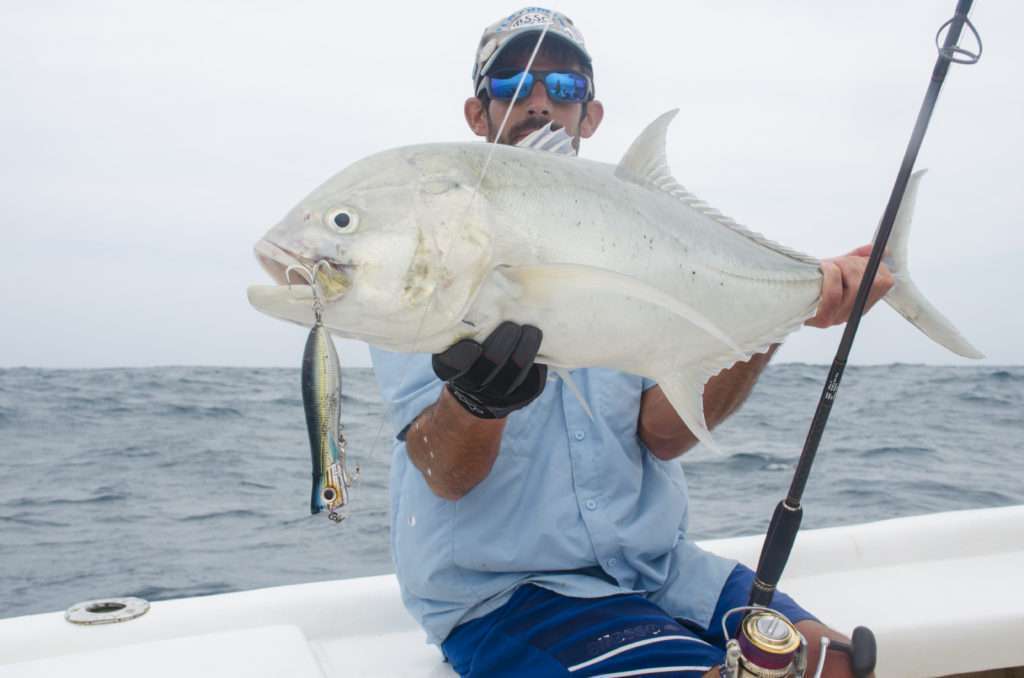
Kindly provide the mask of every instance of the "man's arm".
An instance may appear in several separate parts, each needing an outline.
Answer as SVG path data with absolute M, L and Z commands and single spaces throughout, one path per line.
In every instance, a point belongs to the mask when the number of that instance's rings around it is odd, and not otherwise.
M 431 490 L 440 497 L 452 501 L 460 499 L 488 475 L 498 454 L 502 435 L 506 423 L 506 419 L 480 419 L 467 412 L 445 388 L 436 402 L 416 418 L 406 433 L 406 445 L 409 458 L 422 474 Z
M 856 249 L 845 256 L 821 261 L 823 277 L 821 298 L 816 315 L 804 323 L 810 326 L 824 328 L 844 323 L 850 315 L 872 246 L 866 245 Z M 678 416 L 659 386 L 643 393 L 638 421 L 638 435 L 651 452 L 660 459 L 667 460 L 678 457 L 695 445 L 698 441 Z M 737 410 L 749 395 L 758 378 L 777 348 L 774 344 L 766 353 L 756 355 L 746 362 L 739 363 L 713 377 L 706 385 L 703 399 L 706 424 L 712 429 Z M 879 269 L 871 289 L 865 311 L 871 308 L 893 285 L 892 275 L 883 264 Z
M 645 445 L 658 459 L 669 460 L 678 457 L 695 445 L 699 441 L 678 416 L 659 385 L 643 392 L 638 423 L 638 434 Z M 758 378 L 779 345 L 772 345 L 767 352 L 753 356 L 750 360 L 736 364 L 712 378 L 706 384 L 703 398 L 705 419 L 708 426 L 711 430 L 740 407 L 749 395 Z

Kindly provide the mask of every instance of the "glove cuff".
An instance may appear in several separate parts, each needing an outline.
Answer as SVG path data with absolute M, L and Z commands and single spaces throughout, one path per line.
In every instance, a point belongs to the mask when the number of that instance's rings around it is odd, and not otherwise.
M 445 386 L 448 391 L 459 404 L 468 412 L 477 418 L 490 420 L 503 418 L 516 408 L 511 408 L 491 407 L 484 404 L 472 395 L 461 390 L 450 382 L 446 382 Z

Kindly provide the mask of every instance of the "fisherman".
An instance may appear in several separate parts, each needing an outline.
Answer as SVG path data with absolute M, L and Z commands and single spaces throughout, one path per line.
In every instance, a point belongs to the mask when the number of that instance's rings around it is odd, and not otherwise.
M 505 322 L 481 344 L 467 339 L 436 355 L 391 353 L 372 348 L 374 368 L 397 435 L 390 477 L 392 550 L 404 603 L 460 676 L 715 675 L 724 655 L 722 613 L 747 603 L 753 575 L 747 567 L 701 550 L 687 536 L 687 488 L 678 457 L 697 442 L 654 381 L 601 368 L 574 370 L 573 379 L 592 409 L 592 419 L 570 387 L 560 379 L 547 380 L 547 366 L 535 363 L 544 328 Z M 579 29 L 562 13 L 529 6 L 487 27 L 479 44 L 473 70 L 473 95 L 465 101 L 464 114 L 471 131 L 490 142 L 514 145 L 549 122 L 565 128 L 576 148 L 599 129 L 605 111 L 595 96 L 592 60 Z M 870 248 L 825 261 L 821 306 L 808 325 L 826 327 L 842 323 L 850 313 Z M 713 377 L 704 390 L 704 410 L 709 428 L 719 424 L 742 404 L 774 351 L 776 346 Z M 781 592 L 771 605 L 794 621 L 809 642 L 813 668 L 821 634 L 842 638 Z M 868 303 L 878 301 L 893 284 L 890 273 L 882 269 L 876 280 Z M 542 32 L 550 22 L 517 101 L 511 97 Z M 845 656 L 830 656 L 825 675 L 850 675 Z M 507 124 L 498 137 L 499 126 L 511 106 Z

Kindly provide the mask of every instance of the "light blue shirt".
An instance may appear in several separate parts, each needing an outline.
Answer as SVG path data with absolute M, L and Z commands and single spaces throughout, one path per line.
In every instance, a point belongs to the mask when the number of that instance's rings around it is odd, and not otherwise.
M 627 592 L 641 592 L 674 616 L 707 626 L 724 583 L 735 563 L 702 551 L 687 538 L 687 487 L 679 461 L 661 461 L 648 451 L 636 434 L 642 392 L 655 384 L 639 377 L 603 369 L 580 369 L 571 373 L 595 417 L 591 420 L 569 387 L 559 378 L 549 380 L 540 398 L 509 416 L 499 453 L 490 474 L 457 502 L 440 498 L 429 489 L 421 472 L 409 460 L 404 442 L 395 441 L 390 482 L 392 551 L 405 606 L 427 631 L 429 641 L 439 645 L 456 625 L 484 615 L 504 604 L 519 585 L 530 583 L 573 597 L 598 597 Z M 429 355 L 393 353 L 371 349 L 375 372 L 395 433 L 403 430 L 426 408 L 437 401 L 442 385 L 432 371 Z

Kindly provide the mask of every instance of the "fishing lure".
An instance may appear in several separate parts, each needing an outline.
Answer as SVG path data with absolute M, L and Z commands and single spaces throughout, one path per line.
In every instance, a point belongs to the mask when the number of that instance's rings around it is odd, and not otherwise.
M 315 322 L 307 338 L 303 355 L 301 373 L 302 395 L 312 457 L 312 484 L 310 510 L 313 515 L 327 510 L 329 519 L 336 523 L 342 522 L 347 515 L 338 511 L 349 503 L 349 492 L 353 479 L 346 471 L 346 442 L 340 422 L 341 387 L 342 381 L 339 359 L 332 339 L 322 322 L 322 304 L 318 288 L 318 266 L 315 266 L 309 280 L 313 292 Z

